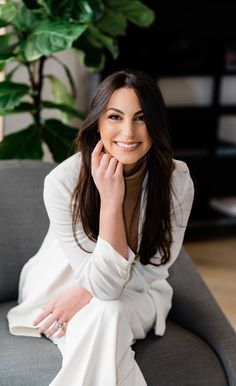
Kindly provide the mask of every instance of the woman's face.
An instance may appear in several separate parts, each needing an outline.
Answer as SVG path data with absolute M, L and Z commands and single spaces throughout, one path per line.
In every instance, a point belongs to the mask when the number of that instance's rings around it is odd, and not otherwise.
M 133 89 L 127 87 L 123 87 L 114 91 L 105 110 L 100 117 L 98 123 L 98 129 L 106 151 L 113 156 L 124 165 L 134 166 L 150 149 L 152 142 L 147 131 L 141 106 L 139 101 Z

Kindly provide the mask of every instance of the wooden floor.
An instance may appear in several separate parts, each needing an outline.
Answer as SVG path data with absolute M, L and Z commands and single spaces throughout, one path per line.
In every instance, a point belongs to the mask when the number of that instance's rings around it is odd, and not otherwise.
M 227 239 L 196 242 L 197 241 L 185 242 L 184 245 L 205 282 L 213 294 L 224 313 L 236 331 L 236 238 L 227 238 Z

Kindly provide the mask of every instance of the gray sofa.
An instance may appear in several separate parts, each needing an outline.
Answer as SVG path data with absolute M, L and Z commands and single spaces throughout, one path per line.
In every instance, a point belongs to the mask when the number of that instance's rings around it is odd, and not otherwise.
M 48 220 L 43 204 L 42 193 L 44 176 L 56 165 L 39 161 L 17 160 L 0 161 L 0 386 L 47 386 L 61 368 L 61 355 L 57 347 L 45 338 L 16 337 L 9 334 L 6 318 L 7 311 L 16 303 L 18 281 L 21 268 L 28 258 L 34 255 L 39 247 L 48 228 Z M 136 359 L 147 381 L 148 386 L 236 386 L 236 334 L 207 288 L 184 249 L 182 249 L 176 263 L 171 267 L 169 281 L 174 288 L 173 307 L 168 317 L 166 334 L 162 337 L 156 337 L 152 330 L 145 339 L 136 342 L 133 347 L 136 353 Z M 65 386 L 70 386 L 70 379 Z

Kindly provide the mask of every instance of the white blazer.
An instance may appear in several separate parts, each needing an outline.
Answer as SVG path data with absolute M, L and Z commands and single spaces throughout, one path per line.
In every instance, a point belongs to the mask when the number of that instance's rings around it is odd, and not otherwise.
M 77 153 L 61 163 L 46 176 L 44 186 L 44 200 L 50 223 L 49 229 L 39 250 L 24 266 L 20 276 L 18 305 L 9 311 L 8 316 L 10 333 L 17 335 L 40 336 L 32 322 L 41 311 L 42 306 L 66 288 L 76 283 L 80 284 L 91 292 L 93 296 L 105 300 L 118 299 L 123 289 L 140 292 L 148 291 L 152 297 L 156 310 L 155 335 L 164 335 L 166 327 L 166 318 L 171 307 L 173 289 L 167 281 L 169 268 L 174 262 L 179 254 L 193 201 L 194 189 L 187 165 L 182 161 L 174 160 L 175 168 L 172 174 L 172 184 L 175 194 L 172 194 L 173 202 L 171 213 L 173 240 L 171 247 L 171 257 L 167 264 L 156 267 L 150 264 L 144 266 L 140 263 L 139 258 L 135 258 L 135 253 L 129 248 L 128 261 L 122 256 L 106 241 L 99 237 L 96 242 L 91 241 L 85 234 L 80 222 L 77 228 L 77 237 L 80 243 L 89 253 L 83 251 L 76 243 L 73 236 L 71 222 L 70 203 L 71 195 L 78 178 L 81 161 L 81 154 Z M 147 173 L 143 182 L 142 190 L 139 225 L 138 246 L 141 239 L 141 231 L 145 213 Z M 160 255 L 158 251 L 151 262 L 160 262 Z

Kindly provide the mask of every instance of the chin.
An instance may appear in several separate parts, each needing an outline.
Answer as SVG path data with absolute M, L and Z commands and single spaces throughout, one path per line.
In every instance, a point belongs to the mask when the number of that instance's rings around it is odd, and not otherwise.
M 135 157 L 119 156 L 121 157 L 117 157 L 118 161 L 120 161 L 122 164 L 127 165 L 131 165 L 136 163 L 143 157 Z

